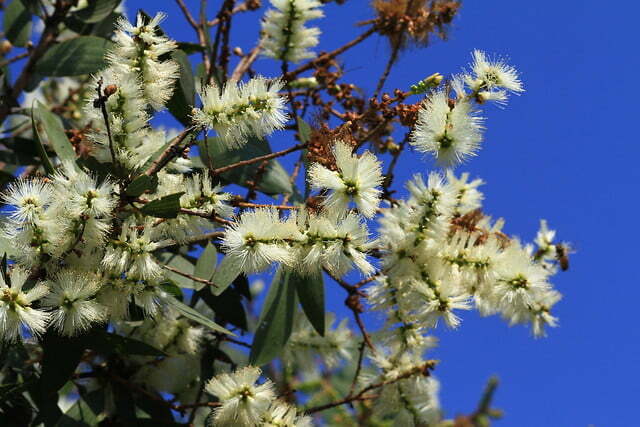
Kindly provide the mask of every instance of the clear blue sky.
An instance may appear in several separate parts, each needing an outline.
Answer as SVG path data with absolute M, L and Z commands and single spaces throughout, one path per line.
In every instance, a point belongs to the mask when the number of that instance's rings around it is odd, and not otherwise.
M 568 273 L 558 275 L 555 282 L 565 297 L 556 310 L 562 322 L 546 339 L 534 340 L 523 326 L 510 328 L 497 318 L 482 318 L 466 312 L 459 331 L 437 330 L 442 343 L 433 356 L 443 361 L 436 371 L 442 382 L 442 401 L 448 416 L 472 410 L 489 375 L 496 374 L 502 379 L 495 401 L 507 414 L 500 426 L 626 426 L 638 424 L 635 408 L 639 394 L 640 330 L 635 324 L 640 291 L 636 255 L 639 168 L 636 164 L 640 150 L 634 130 L 638 112 L 638 59 L 634 18 L 640 10 L 631 2 L 613 4 L 596 0 L 576 2 L 520 2 L 498 0 L 465 2 L 446 43 L 438 40 L 427 49 L 404 52 L 387 85 L 404 88 L 434 72 L 451 74 L 467 63 L 474 48 L 506 56 L 521 72 L 527 93 L 513 98 L 506 109 L 488 108 L 486 142 L 479 156 L 460 169 L 485 179 L 486 212 L 507 219 L 506 231 L 530 241 L 536 233 L 539 218 L 547 218 L 562 240 L 570 241 L 577 248 Z M 350 23 L 372 17 L 367 0 L 348 0 L 345 6 L 326 5 L 326 18 L 318 22 L 323 30 L 322 43 L 327 50 L 336 47 L 361 32 Z M 371 76 L 378 75 L 388 56 L 387 42 L 376 36 L 347 56 L 348 79 L 371 92 L 375 84 Z M 164 28 L 177 39 L 193 36 L 172 1 L 128 1 L 130 8 L 141 6 L 149 12 L 164 10 L 170 14 Z M 250 18 L 234 20 L 233 39 L 246 49 L 253 45 L 257 31 Z M 427 172 L 432 166 L 414 155 L 405 155 L 397 180 L 403 181 L 416 171 Z M 329 309 L 342 313 L 343 293 L 330 291 Z M 275 75 L 276 69 L 263 59 L 256 68 L 267 75 Z M 188 1 L 194 10 L 200 2 Z
M 405 88 L 434 72 L 452 74 L 468 63 L 473 48 L 505 56 L 520 70 L 527 92 L 512 99 L 506 109 L 488 108 L 486 141 L 480 155 L 459 169 L 485 179 L 486 212 L 507 221 L 506 231 L 531 241 L 541 218 L 546 218 L 562 239 L 577 247 L 568 273 L 558 275 L 554 282 L 565 297 L 556 309 L 562 324 L 545 339 L 533 340 L 525 327 L 510 328 L 497 318 L 480 318 L 472 313 L 463 313 L 463 323 L 459 331 L 436 330 L 442 343 L 432 356 L 442 360 L 436 372 L 442 383 L 441 400 L 448 416 L 473 410 L 488 376 L 498 374 L 501 380 L 495 403 L 507 414 L 499 426 L 627 426 L 639 424 L 635 406 L 640 395 L 640 330 L 635 323 L 640 290 L 636 257 L 639 168 L 635 165 L 640 149 L 633 131 L 638 112 L 638 74 L 639 64 L 635 18 L 640 9 L 631 2 L 610 3 L 601 1 L 537 2 L 498 0 L 465 2 L 446 42 L 436 41 L 428 49 L 405 51 L 388 82 L 387 88 Z M 372 17 L 367 0 L 348 0 L 346 6 L 326 5 L 326 18 L 317 22 L 324 31 L 320 42 L 327 50 L 338 46 L 361 32 L 351 23 Z M 375 36 L 346 56 L 347 79 L 371 92 L 388 56 L 387 42 Z M 173 1 L 127 1 L 131 16 L 138 6 L 153 14 L 161 9 L 170 15 L 163 28 L 177 40 L 193 40 L 193 35 Z M 233 22 L 232 43 L 248 50 L 258 37 L 254 19 L 242 16 Z M 412 154 L 405 155 L 396 182 L 404 181 L 416 171 L 428 172 L 433 165 Z M 345 314 L 341 289 L 330 291 L 329 309 Z M 264 59 L 256 67 L 267 76 L 276 76 L 277 68 Z M 270 142 L 277 147 L 286 143 L 275 138 Z M 194 11 L 199 1 L 186 0 Z

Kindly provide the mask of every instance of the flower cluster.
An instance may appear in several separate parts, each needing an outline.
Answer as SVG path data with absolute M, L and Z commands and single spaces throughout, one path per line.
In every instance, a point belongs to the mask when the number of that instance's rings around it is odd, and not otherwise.
M 175 61 L 162 59 L 169 53 L 176 49 L 176 43 L 158 32 L 158 26 L 164 18 L 164 14 L 159 13 L 148 23 L 143 15 L 139 14 L 135 26 L 124 19 L 118 20 L 118 28 L 115 34 L 115 46 L 106 58 L 110 66 L 95 77 L 95 83 L 101 82 L 100 88 L 105 87 L 98 95 L 98 101 L 90 100 L 85 109 L 88 123 L 93 130 L 90 134 L 90 139 L 97 145 L 96 156 L 102 162 L 112 161 L 129 169 L 140 168 L 165 142 L 164 133 L 152 130 L 148 125 L 149 118 L 148 107 L 159 111 L 171 96 L 175 81 L 178 75 L 179 67 Z M 100 106 L 101 102 L 106 107 L 108 123 L 106 124 Z
M 502 103 L 507 100 L 507 92 L 518 93 L 523 91 L 517 72 L 510 66 L 501 61 L 489 61 L 483 52 L 477 50 L 473 52 L 474 61 L 471 72 L 454 76 L 452 84 L 456 97 L 451 99 L 446 90 L 436 90 L 426 97 L 418 114 L 418 119 L 411 137 L 411 143 L 421 152 L 433 154 L 441 166 L 450 167 L 465 161 L 470 157 L 476 155 L 482 141 L 483 119 L 472 102 L 481 104 L 487 101 Z M 466 90 L 467 86 L 471 90 L 470 94 Z
M 283 127 L 288 117 L 283 112 L 285 101 L 278 93 L 283 87 L 283 83 L 279 80 L 270 81 L 260 77 L 255 77 L 245 84 L 234 82 L 229 82 L 222 88 L 215 86 L 205 86 L 200 93 L 203 105 L 201 109 L 195 108 L 193 112 L 193 122 L 205 128 L 215 130 L 221 142 L 229 148 L 236 148 L 245 144 L 248 138 L 254 136 L 259 138 L 271 133 L 275 130 Z
M 262 24 L 262 28 L 265 38 L 263 45 L 263 55 L 272 58 L 285 61 L 296 62 L 315 56 L 309 49 L 317 46 L 320 29 L 316 27 L 309 28 L 305 27 L 307 21 L 324 17 L 321 7 L 321 2 L 317 0 L 270 0 L 275 9 L 267 10 Z
M 340 214 L 347 210 L 350 201 L 354 202 L 360 213 L 369 219 L 374 216 L 379 203 L 380 191 L 379 187 L 382 183 L 381 165 L 373 153 L 367 151 L 361 156 L 353 155 L 353 148 L 343 141 L 336 141 L 333 150 L 337 170 L 331 170 L 318 163 L 312 164 L 309 170 L 309 183 L 313 189 L 326 189 L 333 190 L 329 196 L 324 199 L 323 204 L 327 210 Z
M 273 263 L 279 263 L 286 267 L 296 269 L 307 274 L 318 273 L 322 267 L 338 276 L 342 276 L 354 266 L 367 276 L 375 270 L 367 259 L 367 254 L 372 247 L 373 242 L 368 239 L 367 224 L 354 213 L 338 216 L 323 211 L 315 215 L 304 210 L 292 213 L 285 219 L 281 218 L 278 210 L 262 208 L 243 212 L 234 223 L 227 228 L 222 243 L 228 257 L 239 270 L 247 274 L 263 271 Z

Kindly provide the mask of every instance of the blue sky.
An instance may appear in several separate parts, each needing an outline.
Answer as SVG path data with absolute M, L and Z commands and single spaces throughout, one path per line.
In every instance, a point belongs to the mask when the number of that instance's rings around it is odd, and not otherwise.
M 519 2 L 496 0 L 465 2 L 446 42 L 436 41 L 428 49 L 405 51 L 390 77 L 387 88 L 405 88 L 433 72 L 454 73 L 470 61 L 470 52 L 476 48 L 507 57 L 521 72 L 527 92 L 512 99 L 506 109 L 488 107 L 486 141 L 480 155 L 459 169 L 485 179 L 485 211 L 507 220 L 506 231 L 531 241 L 541 218 L 546 218 L 562 239 L 571 242 L 577 250 L 572 256 L 570 272 L 556 276 L 555 283 L 564 296 L 557 310 L 562 324 L 545 339 L 534 340 L 525 327 L 510 328 L 497 318 L 482 318 L 467 312 L 458 331 L 436 330 L 442 343 L 433 356 L 443 361 L 436 372 L 442 383 L 441 399 L 448 416 L 473 410 L 485 381 L 494 373 L 502 379 L 494 403 L 506 411 L 501 426 L 625 426 L 638 424 L 634 408 L 639 395 L 640 329 L 634 326 L 640 292 L 636 262 L 638 170 L 635 163 L 640 150 L 631 130 L 637 117 L 638 57 L 631 19 L 638 11 L 638 6 L 621 7 L 601 1 L 561 2 Z M 323 30 L 321 41 L 325 49 L 333 49 L 361 32 L 351 23 L 372 17 L 367 1 L 349 0 L 345 6 L 326 5 L 326 18 L 317 22 Z M 387 41 L 373 37 L 346 56 L 347 79 L 371 92 L 388 55 Z M 173 38 L 193 38 L 173 2 L 134 2 L 152 12 L 163 9 L 171 15 L 164 26 Z M 248 51 L 258 33 L 253 19 L 241 17 L 234 21 L 233 40 Z M 402 182 L 415 172 L 428 172 L 434 165 L 414 154 L 405 155 L 396 182 Z M 343 314 L 341 290 L 330 290 L 329 308 Z M 263 73 L 275 76 L 276 68 L 263 59 L 256 67 Z M 199 2 L 191 1 L 187 2 L 194 10 Z M 271 143 L 278 146 L 277 136 Z
M 463 313 L 463 325 L 456 332 L 437 328 L 441 342 L 433 357 L 443 360 L 435 372 L 442 382 L 441 399 L 448 416 L 473 410 L 488 377 L 495 373 L 502 379 L 494 403 L 506 412 L 499 426 L 626 426 L 638 424 L 634 406 L 640 393 L 640 329 L 634 325 L 640 292 L 636 255 L 639 168 L 635 165 L 640 149 L 633 131 L 638 112 L 638 57 L 633 21 L 640 8 L 629 2 L 611 3 L 599 1 L 539 2 L 489 1 L 466 1 L 451 29 L 449 41 L 436 41 L 426 49 L 405 51 L 388 80 L 387 88 L 406 88 L 432 73 L 454 74 L 469 62 L 473 48 L 506 57 L 521 73 L 527 92 L 512 99 L 506 109 L 487 107 L 485 144 L 479 156 L 458 169 L 485 180 L 485 212 L 507 220 L 506 231 L 531 241 L 541 218 L 546 218 L 562 239 L 576 247 L 569 272 L 556 276 L 555 283 L 565 297 L 556 308 L 562 324 L 545 339 L 534 340 L 525 327 L 510 328 L 497 318 L 480 318 L 472 313 Z M 344 6 L 326 5 L 326 18 L 317 22 L 323 31 L 321 42 L 324 49 L 333 49 L 363 31 L 351 24 L 372 17 L 367 0 L 348 0 Z M 347 79 L 371 93 L 389 54 L 386 40 L 374 36 L 345 56 Z M 173 39 L 193 41 L 195 37 L 173 1 L 127 1 L 131 15 L 138 6 L 152 14 L 161 10 L 170 14 L 163 27 Z M 234 18 L 232 41 L 248 51 L 257 38 L 256 15 Z M 403 182 L 416 172 L 428 172 L 434 165 L 414 153 L 404 155 L 395 182 Z M 328 308 L 345 315 L 342 290 L 330 286 Z M 277 66 L 263 59 L 255 67 L 266 76 L 277 76 Z M 289 140 L 271 139 L 273 147 L 284 147 Z M 199 1 L 187 0 L 187 4 L 195 11 Z

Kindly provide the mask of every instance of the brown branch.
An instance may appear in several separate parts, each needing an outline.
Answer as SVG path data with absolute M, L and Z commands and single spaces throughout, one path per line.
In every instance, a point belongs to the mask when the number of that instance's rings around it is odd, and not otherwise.
M 159 171 L 178 155 L 182 151 L 179 146 L 194 130 L 198 130 L 200 129 L 194 126 L 190 126 L 177 136 L 164 151 L 151 165 L 144 173 L 145 175 L 149 176 L 153 175 Z
M 331 52 L 325 53 L 321 55 L 317 58 L 289 72 L 284 76 L 285 80 L 290 81 L 303 72 L 309 70 L 315 66 L 332 59 L 363 41 L 376 32 L 377 30 L 375 25 L 351 41 Z
M 262 40 L 260 40 L 256 46 L 251 50 L 249 54 L 243 57 L 239 62 L 231 75 L 230 80 L 235 81 L 240 80 L 246 71 L 250 68 L 253 63 L 257 58 L 260 51 L 261 47 Z
M 172 272 L 182 276 L 190 279 L 196 282 L 205 284 L 209 286 L 218 287 L 216 284 L 208 280 L 199 278 L 199 277 L 193 275 L 174 268 L 167 265 L 162 265 L 162 267 Z
M 241 161 L 222 167 L 213 170 L 211 175 L 218 175 L 238 167 L 240 167 L 280 157 L 295 151 L 306 148 L 308 144 L 299 144 L 284 150 L 260 156 L 254 158 Z
M 212 232 L 188 238 L 182 241 L 170 240 L 165 241 L 158 245 L 158 249 L 164 248 L 177 245 L 182 245 L 196 243 L 213 239 L 220 238 L 224 236 L 224 232 L 216 231 L 217 232 Z
M 240 201 L 232 202 L 232 205 L 244 208 L 270 208 L 282 210 L 296 210 L 300 208 L 299 206 L 283 205 L 260 204 Z
M 310 414 L 322 411 L 345 404 L 355 401 L 371 399 L 373 396 L 364 396 L 369 392 L 387 385 L 389 385 L 418 374 L 429 376 L 431 369 L 432 371 L 438 362 L 435 360 L 428 360 L 423 365 L 417 366 L 397 377 L 393 379 L 372 384 L 364 388 L 355 395 L 351 395 L 337 401 L 322 405 L 310 408 L 304 411 L 306 414 Z
M 250 0 L 234 7 L 230 12 L 231 15 L 242 12 L 250 11 L 251 10 L 256 10 L 254 9 L 250 9 L 247 4 L 251 2 L 251 0 Z M 221 19 L 219 18 L 215 18 L 207 23 L 208 27 L 212 27 L 218 25 L 221 21 Z
M 202 56 L 206 74 L 209 75 L 211 68 L 211 64 L 210 59 L 207 53 L 207 45 L 206 36 L 205 32 L 204 25 L 199 25 L 196 21 L 192 14 L 191 14 L 183 0 L 176 0 L 177 3 L 184 15 L 189 24 L 195 31 L 197 35 L 198 40 L 198 44 L 202 47 Z
M 4 67 L 12 63 L 29 56 L 31 52 L 30 51 L 26 51 L 13 57 L 1 63 L 0 64 L 0 68 Z

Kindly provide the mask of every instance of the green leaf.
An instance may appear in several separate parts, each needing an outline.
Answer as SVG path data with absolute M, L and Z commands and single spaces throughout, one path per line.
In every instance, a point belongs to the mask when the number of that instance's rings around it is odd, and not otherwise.
M 136 197 L 140 196 L 146 191 L 153 191 L 157 188 L 158 182 L 157 176 L 149 176 L 143 174 L 134 179 L 127 187 L 125 192 L 127 196 Z
M 216 286 L 216 287 L 211 290 L 214 295 L 220 295 L 238 276 L 241 272 L 234 260 L 231 257 L 225 256 L 215 271 L 211 280 Z
M 109 39 L 109 36 L 113 33 L 116 27 L 117 20 L 123 16 L 119 13 L 113 12 L 102 20 L 93 24 L 84 22 L 72 15 L 65 18 L 65 23 L 68 28 L 80 35 L 92 35 Z
M 30 13 L 35 15 L 42 16 L 43 8 L 42 10 L 41 4 L 41 0 L 20 0 L 23 5 Z
M 58 396 L 57 392 L 68 380 L 78 365 L 91 333 L 71 338 L 59 336 L 55 330 L 49 329 L 42 340 L 43 355 L 41 365 L 41 374 L 38 382 L 31 391 L 45 425 L 54 425 L 62 415 L 57 405 Z
M 114 44 L 106 39 L 94 36 L 80 36 L 61 43 L 52 47 L 45 53 L 36 66 L 36 72 L 41 75 L 46 76 L 74 76 L 95 73 L 106 67 L 107 63 L 104 57 L 107 52 Z
M 188 42 L 178 42 L 178 49 L 179 49 L 188 55 L 190 55 L 196 53 L 200 53 L 204 51 L 204 49 L 200 44 Z
M 159 285 L 161 289 L 170 295 L 174 297 L 180 301 L 182 301 L 184 296 L 183 295 L 182 291 L 179 286 L 172 282 L 164 282 Z
M 30 13 L 20 0 L 14 0 L 7 5 L 4 11 L 4 35 L 14 46 L 25 47 L 30 38 L 32 25 L 31 15 Z
M 324 284 L 323 275 L 319 272 L 306 276 L 295 272 L 291 272 L 290 280 L 294 283 L 301 306 L 307 318 L 316 331 L 323 337 L 325 333 L 325 305 Z
M 107 332 L 103 330 L 99 330 L 87 338 L 87 347 L 99 352 L 105 356 L 109 356 L 115 353 L 126 356 L 130 355 L 153 356 L 155 357 L 167 355 L 164 352 L 144 342 L 131 338 Z
M 81 395 L 77 400 L 62 416 L 55 427 L 85 427 L 98 425 L 101 420 L 99 418 L 105 408 L 105 393 L 104 389 L 98 389 L 89 393 Z
M 165 196 L 159 199 L 154 200 L 146 204 L 141 208 L 141 212 L 146 215 L 161 218 L 176 218 L 180 209 L 180 198 L 185 192 L 181 192 Z
M 45 106 L 38 101 L 38 108 L 36 108 L 36 114 L 47 136 L 48 141 L 60 159 L 70 161 L 75 164 L 76 154 L 70 142 L 65 133 L 59 118 L 54 114 L 47 110 Z
M 302 118 L 298 117 L 297 119 L 298 131 L 300 139 L 302 143 L 307 143 L 310 141 L 312 128 L 311 130 L 311 128 L 306 121 L 305 122 Z
M 227 150 L 223 144 L 216 138 L 209 138 L 206 145 L 203 140 L 199 142 L 202 157 L 204 162 L 208 162 L 207 156 L 211 159 L 212 167 L 217 168 L 232 164 L 239 161 L 252 159 L 273 152 L 266 140 L 251 137 L 243 147 L 235 150 Z M 288 174 L 277 160 L 273 159 L 267 165 L 257 188 L 265 194 L 272 195 L 293 192 L 293 187 Z M 247 187 L 247 181 L 254 181 L 261 162 L 257 162 L 246 166 L 238 167 L 226 172 L 221 175 L 226 181 Z
M 171 54 L 171 58 L 179 64 L 180 68 L 180 76 L 173 93 L 172 98 L 168 101 L 167 106 L 172 115 L 187 127 L 191 122 L 190 114 L 195 102 L 195 85 L 192 68 L 186 53 L 180 50 L 176 50 Z
M 290 272 L 279 268 L 276 272 L 265 300 L 255 333 L 249 360 L 251 365 L 262 366 L 279 356 L 287 342 L 292 330 L 296 299 L 294 286 L 290 280 Z
M 234 336 L 236 335 L 209 319 L 199 312 L 172 297 L 165 298 L 170 305 L 184 316 L 194 321 L 215 331 Z
M 42 139 L 38 130 L 35 118 L 36 110 L 32 108 L 32 112 L 31 116 L 32 122 L 32 129 L 34 136 L 35 141 L 37 145 L 37 149 L 44 168 L 47 174 L 53 174 L 54 170 L 53 166 L 47 154 L 43 144 Z
M 122 0 L 95 0 L 88 2 L 87 6 L 73 13 L 72 16 L 86 23 L 96 23 L 101 21 L 110 15 L 120 3 Z
M 221 319 L 238 327 L 244 330 L 248 330 L 246 315 L 240 294 L 235 289 L 227 288 L 221 295 L 215 296 L 207 289 L 202 289 L 196 293 L 196 298 L 200 298 L 216 313 L 216 321 Z
M 215 245 L 210 242 L 208 242 L 202 253 L 198 259 L 195 267 L 194 274 L 198 277 L 207 280 L 211 280 L 215 271 L 217 262 L 217 251 Z

